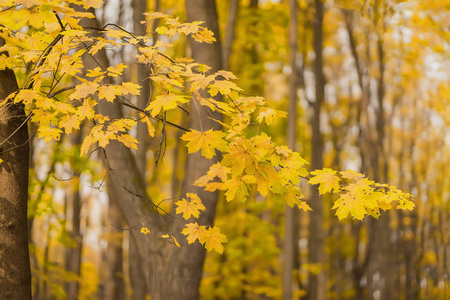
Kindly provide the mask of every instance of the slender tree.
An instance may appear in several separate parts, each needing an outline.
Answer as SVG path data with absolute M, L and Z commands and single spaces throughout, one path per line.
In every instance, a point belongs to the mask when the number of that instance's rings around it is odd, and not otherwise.
M 312 130 L 311 149 L 312 156 L 311 161 L 311 166 L 313 170 L 323 168 L 323 141 L 321 127 L 321 113 L 325 95 L 325 79 L 323 71 L 323 27 L 324 5 L 322 0 L 314 0 L 314 6 L 315 10 L 313 24 L 313 47 L 315 55 L 314 63 L 315 93 L 311 123 Z M 312 188 L 310 205 L 313 210 L 310 215 L 309 232 L 309 263 L 318 265 L 321 271 L 317 274 L 310 272 L 309 277 L 308 296 L 310 300 L 317 300 L 324 299 L 325 295 L 325 281 L 323 269 L 324 256 L 323 249 L 324 232 L 323 211 L 323 205 L 322 200 L 317 189 Z
M 289 3 L 290 20 L 289 27 L 289 62 L 291 69 L 291 73 L 289 79 L 289 96 L 287 130 L 287 146 L 295 151 L 297 121 L 297 84 L 298 80 L 297 63 L 297 41 L 298 39 L 297 0 L 290 0 Z M 294 248 L 298 244 L 295 240 L 296 235 L 295 232 L 294 208 L 290 208 L 286 204 L 284 217 L 285 227 L 285 232 L 283 248 L 283 271 L 282 275 L 283 287 L 283 299 L 292 299 L 293 271 L 295 263 L 295 253 Z

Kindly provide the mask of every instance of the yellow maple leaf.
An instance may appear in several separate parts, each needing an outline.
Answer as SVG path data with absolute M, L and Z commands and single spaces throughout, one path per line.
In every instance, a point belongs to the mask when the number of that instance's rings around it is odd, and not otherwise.
M 339 191 L 340 185 L 339 187 L 340 178 L 335 174 L 338 172 L 328 168 L 323 168 L 325 169 L 312 171 L 311 174 L 314 175 L 309 181 L 309 183 L 313 185 L 316 184 L 320 184 L 319 187 L 319 192 L 320 194 L 324 194 L 333 190 L 335 191 Z
M 93 142 L 93 139 L 91 135 L 89 135 L 84 138 L 84 139 L 80 149 L 80 156 L 81 156 L 86 153 L 87 153 L 90 147 Z
M 176 211 L 177 214 L 183 213 L 183 218 L 187 220 L 188 219 L 192 216 L 195 218 L 199 218 L 200 211 L 198 210 L 204 210 L 206 209 L 203 204 L 202 204 L 200 199 L 196 194 L 188 193 L 187 195 L 191 200 L 189 203 L 187 200 L 183 199 L 175 203 L 176 207 L 177 205 Z
M 181 139 L 187 142 L 188 153 L 195 153 L 201 149 L 203 156 L 209 159 L 215 155 L 215 149 L 222 151 L 226 151 L 228 148 L 226 141 L 223 138 L 226 134 L 221 131 L 216 131 L 212 129 L 203 132 L 194 130 L 192 129 L 191 131 L 184 134 Z
M 62 131 L 58 128 L 47 126 L 40 126 L 38 129 L 38 137 L 40 138 L 44 138 L 45 143 L 46 142 L 50 142 L 52 139 L 56 141 L 59 141 L 60 137 L 60 135 Z
M 19 91 L 14 98 L 14 102 L 17 103 L 23 101 L 24 104 L 32 103 L 33 100 L 42 98 L 36 91 L 32 90 L 23 89 Z
M 182 33 L 186 34 L 184 35 L 194 34 L 198 32 L 200 28 L 199 25 L 200 25 L 205 22 L 203 21 L 194 21 L 196 22 L 188 23 L 182 23 L 178 30 Z
M 110 43 L 107 40 L 99 38 L 97 38 L 93 46 L 90 48 L 89 53 L 89 54 L 94 55 L 100 50 L 104 47 Z
M 340 173 L 342 176 L 344 178 L 352 180 L 356 180 L 357 181 L 363 179 L 365 176 L 363 174 L 355 172 L 356 171 L 350 170 L 346 170 L 348 171 L 340 171 Z
M 119 30 L 115 29 L 107 28 L 106 32 L 106 36 L 109 37 L 113 38 L 120 39 L 123 37 L 128 36 L 128 33 L 123 30 Z
M 231 94 L 232 90 L 239 91 L 243 91 L 236 84 L 230 81 L 226 80 L 216 80 L 210 85 L 209 86 L 209 93 L 211 96 L 215 96 L 219 91 L 222 95 L 226 95 Z
M 145 123 L 147 126 L 148 132 L 151 137 L 153 137 L 155 134 L 155 129 L 149 117 L 143 113 L 139 113 L 140 117 L 141 117 L 141 121 Z
M 227 175 L 230 171 L 230 168 L 224 166 L 219 162 L 211 166 L 207 173 L 207 175 L 205 175 L 197 179 L 194 183 L 194 185 L 208 187 L 208 183 L 216 177 L 220 179 L 223 182 L 227 180 Z
M 284 196 L 284 201 L 289 207 L 293 208 L 295 204 L 296 205 L 300 208 L 306 211 L 311 210 L 307 204 L 303 201 L 301 200 L 305 198 L 302 193 L 299 187 L 293 185 L 289 185 L 285 188 L 287 189 L 286 194 L 285 198 Z
M 205 206 L 202 204 L 201 200 L 197 194 L 193 193 L 187 193 L 186 196 L 190 199 L 191 203 L 195 204 L 198 208 L 198 209 L 202 210 L 206 210 Z
M 99 98 L 102 99 L 104 98 L 105 99 L 109 102 L 113 102 L 117 95 L 122 95 L 122 91 L 120 86 L 110 85 L 107 86 L 102 86 L 98 88 L 99 94 Z
M 91 70 L 88 70 L 87 74 L 85 75 L 88 77 L 97 77 L 102 75 L 106 73 L 99 68 L 101 67 L 97 67 Z
M 337 209 L 336 214 L 340 220 L 348 216 L 349 212 L 355 219 L 362 220 L 367 212 L 363 202 L 361 199 L 356 197 L 356 196 L 349 193 L 341 194 L 341 198 L 335 201 L 334 205 L 333 205 L 332 209 Z
M 74 91 L 69 97 L 69 99 L 83 99 L 87 97 L 87 96 L 95 93 L 96 92 L 99 85 L 97 83 L 91 82 L 85 82 L 87 83 L 83 83 L 76 86 Z
M 216 40 L 214 37 L 214 33 L 211 31 L 205 28 L 201 29 L 203 30 L 197 32 L 197 33 L 192 35 L 193 38 L 198 42 L 205 42 L 210 44 Z
M 233 177 L 225 182 L 223 188 L 227 190 L 225 194 L 227 202 L 235 200 L 238 200 L 242 202 L 246 201 L 249 195 L 249 184 L 257 182 L 255 176 L 250 175 L 246 175 L 241 178 Z
M 127 134 L 123 134 L 119 136 L 118 136 L 117 140 L 122 143 L 127 147 L 130 148 L 137 149 L 137 144 L 139 144 L 139 141 L 136 139 Z
M 74 29 L 67 29 L 69 30 L 65 30 L 60 33 L 61 35 L 69 37 L 81 36 L 85 36 L 88 32 L 84 30 Z
M 65 133 L 68 134 L 70 134 L 71 133 L 73 129 L 78 130 L 80 125 L 80 120 L 77 115 L 67 115 L 63 116 L 59 125 L 61 127 L 65 129 Z
M 101 130 L 96 134 L 94 136 L 93 142 L 98 142 L 100 147 L 104 148 L 109 144 L 110 140 L 112 140 L 116 139 L 116 135 L 112 132 L 109 131 L 105 132 Z
M 107 68 L 108 74 L 109 76 L 116 77 L 122 75 L 123 70 L 128 67 L 128 66 L 123 63 L 121 63 L 115 66 L 111 66 Z
M 86 118 L 88 119 L 92 119 L 94 117 L 95 113 L 95 112 L 93 109 L 93 108 L 97 103 L 89 97 L 83 100 L 83 104 L 79 107 L 76 113 L 78 116 L 80 121 L 81 121 Z
M 45 21 L 48 20 L 48 14 L 47 14 L 39 12 L 37 13 L 32 13 L 29 18 L 28 21 L 30 25 L 38 29 L 42 27 L 43 26 Z M 68 29 L 67 31 L 69 31 Z
M 264 121 L 267 125 L 271 125 L 273 121 L 280 117 L 285 117 L 286 115 L 286 113 L 281 111 L 266 107 L 262 107 L 261 109 L 260 107 L 260 111 L 257 118 L 257 121 L 261 123 Z
M 117 132 L 126 131 L 127 129 L 131 129 L 136 123 L 136 121 L 132 119 L 122 118 L 121 119 L 117 119 L 108 125 L 108 131 L 111 131 L 117 133 Z
M 231 167 L 231 172 L 234 176 L 238 176 L 247 168 L 251 167 L 254 161 L 249 153 L 248 149 L 250 148 L 246 140 L 240 138 L 229 145 L 228 153 L 223 156 L 222 164 L 226 165 Z
M 220 229 L 218 227 L 214 226 L 215 227 L 210 227 L 205 234 L 204 240 L 205 242 L 205 248 L 210 252 L 213 250 L 219 253 L 220 254 L 222 254 L 224 248 L 222 244 L 227 243 L 227 239 L 226 236 L 220 233 Z
M 205 234 L 207 233 L 206 226 L 199 226 L 196 221 L 195 223 L 188 223 L 182 232 L 183 235 L 187 235 L 187 239 L 189 244 L 191 244 L 197 240 L 197 238 L 202 245 L 205 241 Z
M 131 82 L 122 82 L 122 89 L 123 95 L 131 94 L 132 95 L 139 95 L 141 86 L 137 84 L 135 84 Z
M 147 108 L 144 110 L 149 111 L 151 111 L 151 116 L 155 116 L 159 114 L 161 110 L 167 111 L 173 109 L 177 107 L 179 103 L 185 103 L 189 101 L 185 96 L 180 95 L 168 94 L 163 94 L 165 95 L 160 95 L 156 96 L 155 100 L 151 102 Z

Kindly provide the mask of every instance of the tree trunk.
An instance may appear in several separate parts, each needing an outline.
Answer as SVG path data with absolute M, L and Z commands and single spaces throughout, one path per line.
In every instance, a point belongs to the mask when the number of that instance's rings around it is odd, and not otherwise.
M 290 0 L 289 3 L 290 18 L 289 29 L 289 57 L 291 69 L 291 73 L 289 79 L 289 104 L 287 126 L 287 146 L 295 152 L 296 134 L 296 123 L 297 119 L 296 115 L 297 107 L 297 66 L 296 62 L 297 48 L 297 28 L 298 24 L 297 17 L 297 5 L 296 0 Z M 283 247 L 283 266 L 282 277 L 283 299 L 287 300 L 292 299 L 293 281 L 293 272 L 295 261 L 294 255 L 296 252 L 294 247 L 297 247 L 296 235 L 294 231 L 295 226 L 294 213 L 294 208 L 291 208 L 285 205 L 285 214 L 284 212 L 285 231 Z
M 136 248 L 137 246 L 133 239 L 129 238 L 129 250 L 128 255 L 130 282 L 132 289 L 132 299 L 144 299 L 147 292 L 147 288 L 144 275 L 143 274 L 141 261 L 139 259 L 139 252 Z M 146 155 L 150 137 L 146 124 L 142 122 L 138 122 L 137 127 L 137 138 L 140 144 L 136 153 L 136 160 L 143 182 L 146 182 L 146 166 L 147 162 Z M 148 77 L 148 73 L 147 66 L 143 64 L 136 64 L 135 66 L 136 76 L 138 83 L 141 87 L 141 91 L 140 95 L 137 95 L 137 106 L 142 109 L 145 108 L 150 100 L 150 83 Z M 142 14 L 147 11 L 147 7 L 146 0 L 132 0 L 133 18 L 133 31 L 139 35 L 143 35 L 147 32 L 146 28 L 146 24 L 141 24 L 141 21 L 145 21 L 145 16 Z
M 161 299 L 199 299 L 199 288 L 205 254 L 205 250 L 200 244 L 196 243 L 188 246 L 185 239 L 182 239 L 182 248 L 172 248 L 168 263 L 165 281 L 171 287 L 167 287 L 165 293 L 161 295 Z M 191 40 L 192 57 L 197 62 L 205 64 L 211 67 L 211 73 L 221 69 L 222 65 L 221 46 L 220 42 L 215 1 L 205 0 L 187 0 L 186 5 L 187 21 L 191 22 L 195 20 L 205 21 L 204 25 L 213 32 L 217 41 L 211 44 L 199 43 Z M 209 160 L 201 156 L 199 152 L 188 156 L 186 166 L 186 172 L 185 179 L 183 183 L 183 193 L 191 192 L 197 193 L 206 207 L 206 211 L 201 213 L 198 223 L 201 225 L 212 225 L 214 220 L 218 193 L 205 192 L 202 188 L 194 187 L 193 182 L 201 176 L 206 174 L 210 166 L 218 161 L 217 156 Z M 217 119 L 222 119 L 219 114 L 210 112 L 204 107 L 192 104 L 190 114 L 191 118 L 189 127 L 198 130 L 202 127 L 204 131 L 214 128 L 214 130 L 220 130 L 221 127 L 215 122 L 208 118 L 211 114 Z M 183 225 L 182 223 L 174 232 L 180 232 Z M 196 109 L 201 109 L 198 113 Z
M 67 195 L 68 200 L 66 207 L 70 202 L 72 205 L 71 215 L 72 227 L 69 233 L 76 243 L 76 247 L 67 249 L 66 266 L 67 271 L 71 272 L 77 275 L 77 280 L 74 280 L 67 283 L 67 300 L 74 300 L 78 299 L 79 281 L 81 268 L 81 264 L 83 240 L 83 236 L 80 229 L 80 216 L 82 201 L 81 202 L 80 185 L 79 177 L 74 177 L 71 182 L 72 186 L 71 195 Z M 78 147 L 82 144 L 82 132 L 81 130 L 73 135 L 72 136 L 72 142 L 73 146 Z
M 23 105 L 10 102 L 0 106 L 0 157 L 3 161 L 0 165 L 0 299 L 31 299 L 31 279 L 28 244 L 27 219 L 28 177 L 29 165 L 29 152 L 27 120 Z M 0 103 L 9 95 L 18 90 L 17 82 L 13 71 L 7 68 L 0 70 Z M 4 41 L 0 38 L 0 46 L 4 46 Z
M 161 284 L 159 274 L 162 274 L 165 263 L 162 258 L 164 253 L 163 249 L 167 244 L 164 240 L 159 237 L 162 235 L 162 223 L 158 217 L 154 214 L 150 214 L 144 221 L 140 222 L 147 213 L 154 208 L 146 193 L 144 181 L 135 159 L 130 149 L 116 141 L 112 141 L 104 150 L 106 167 L 108 168 L 107 185 L 108 193 L 116 196 L 117 204 L 127 224 L 130 225 L 130 237 L 137 246 L 137 253 L 133 259 L 139 262 L 141 267 L 141 279 L 140 283 L 147 286 L 146 290 L 155 293 L 161 288 Z M 111 103 L 100 101 L 99 106 L 99 110 L 102 115 L 107 116 L 111 119 L 123 117 L 121 107 L 117 102 Z M 85 68 L 95 68 L 99 62 L 104 68 L 109 65 L 106 53 L 103 49 L 96 54 L 95 60 L 86 55 L 84 59 Z M 87 28 L 98 28 L 97 19 L 89 19 L 85 18 L 80 23 Z M 149 242 L 147 238 L 139 232 L 141 225 L 152 229 L 151 241 Z M 106 78 L 107 81 L 112 79 Z M 95 12 L 91 9 L 91 13 Z
M 123 264 L 123 238 L 124 234 L 122 230 L 111 225 L 117 226 L 123 222 L 123 216 L 117 204 L 118 201 L 112 192 L 108 191 L 109 204 L 108 207 L 108 219 L 106 223 L 108 233 L 109 233 L 108 245 L 106 251 L 106 258 L 107 268 L 104 280 L 104 291 L 103 298 L 111 300 L 121 300 L 125 299 L 125 290 Z
M 393 299 L 397 298 L 394 285 L 394 281 L 396 269 L 392 262 L 396 260 L 395 255 L 396 251 L 390 251 L 393 247 L 391 242 L 390 211 L 383 212 L 378 220 L 371 220 L 370 228 L 372 237 L 370 245 L 373 249 L 373 260 L 371 260 L 369 268 L 369 294 L 372 299 Z M 376 112 L 376 127 L 377 135 L 376 144 L 372 149 L 374 181 L 388 182 L 387 173 L 387 161 L 384 148 L 385 140 L 385 129 L 384 94 L 384 67 L 385 69 L 383 42 L 378 34 L 377 48 L 379 69 L 379 76 L 377 82 L 377 93 L 378 109 Z
M 108 169 L 108 187 L 117 197 L 119 206 L 128 225 L 132 237 L 136 243 L 139 255 L 138 260 L 142 265 L 148 289 L 152 299 L 198 299 L 198 289 L 200 282 L 205 252 L 204 248 L 198 243 L 189 246 L 183 237 L 177 236 L 183 245 L 182 249 L 169 244 L 159 237 L 163 234 L 167 234 L 168 230 L 156 214 L 151 214 L 140 223 L 146 213 L 154 208 L 146 194 L 145 187 L 135 160 L 130 150 L 116 141 L 112 141 L 105 149 Z M 221 68 L 221 49 L 218 34 L 217 16 L 214 1 L 186 1 L 188 20 L 204 20 L 206 27 L 213 31 L 218 41 L 210 45 L 193 42 L 191 46 L 194 59 L 198 62 L 207 64 L 211 67 L 213 72 Z M 208 160 L 203 158 L 199 154 L 189 155 L 183 192 L 197 192 L 208 210 L 200 216 L 199 223 L 203 225 L 211 225 L 214 219 L 217 193 L 209 193 L 197 188 L 192 188 L 193 181 L 206 173 L 210 165 L 215 163 L 217 159 Z M 220 129 L 218 125 L 209 119 L 210 113 L 201 107 L 201 119 L 196 118 L 195 104 L 191 110 L 191 128 L 199 129 L 201 123 L 204 130 L 211 128 Z M 99 107 L 102 114 L 112 118 L 121 116 L 120 106 L 116 103 L 112 104 L 101 101 Z M 104 51 L 100 51 L 95 59 L 102 64 L 107 65 L 107 60 Z M 142 235 L 139 231 L 141 225 L 150 228 L 151 232 L 149 236 Z M 178 233 L 183 225 L 180 221 L 179 226 L 173 226 L 173 232 Z M 95 67 L 95 63 L 90 59 L 84 63 L 88 67 Z M 88 24 L 89 20 L 84 20 L 84 26 L 97 28 L 96 24 Z M 166 219 L 167 223 L 172 226 L 172 222 Z M 220 115 L 216 115 L 216 119 L 220 119 Z
M 230 2 L 225 34 L 224 38 L 223 47 L 223 52 L 222 65 L 223 69 L 229 69 L 229 61 L 232 51 L 232 44 L 235 38 L 235 25 L 237 17 L 238 10 L 239 4 L 239 0 L 231 0 Z
M 322 0 L 314 0 L 315 14 L 313 24 L 313 30 L 314 34 L 313 41 L 313 46 L 315 54 L 314 68 L 315 82 L 315 101 L 313 105 L 312 128 L 312 139 L 311 150 L 312 154 L 311 163 L 312 170 L 323 168 L 323 144 L 320 121 L 322 103 L 324 102 L 325 84 L 325 80 L 323 72 L 322 52 L 323 48 L 323 5 Z M 313 211 L 310 213 L 309 234 L 309 252 L 308 256 L 310 264 L 317 264 L 321 271 L 317 274 L 310 272 L 309 276 L 308 297 L 311 300 L 317 300 L 324 299 L 325 295 L 325 288 L 326 288 L 323 269 L 323 238 L 324 231 L 323 224 L 323 206 L 322 199 L 319 195 L 317 188 L 312 188 L 310 205 Z

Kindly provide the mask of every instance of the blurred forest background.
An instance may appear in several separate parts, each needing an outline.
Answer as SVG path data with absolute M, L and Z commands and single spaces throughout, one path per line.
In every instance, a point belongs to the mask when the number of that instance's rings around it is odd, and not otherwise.
M 255 192 L 245 204 L 235 202 L 227 203 L 220 194 L 214 222 L 228 238 L 223 255 L 213 252 L 206 255 L 199 290 L 204 299 L 450 299 L 450 62 L 450 0 L 411 1 L 389 0 L 310 0 L 260 1 L 216 0 L 216 37 L 221 50 L 219 67 L 232 71 L 238 78 L 237 83 L 248 95 L 263 96 L 272 107 L 289 112 L 289 117 L 262 129 L 277 143 L 288 144 L 312 164 L 312 168 L 352 169 L 382 183 L 389 183 L 415 196 L 416 208 L 410 212 L 395 210 L 383 213 L 378 221 L 368 216 L 363 222 L 348 218 L 339 222 L 332 207 L 332 195 L 319 196 L 316 190 L 303 187 L 308 202 L 314 211 L 306 213 L 286 208 L 281 202 L 265 201 Z M 139 258 L 121 213 L 113 199 L 118 196 L 102 183 L 107 173 L 99 155 L 93 154 L 86 164 L 78 149 L 83 135 L 79 133 L 49 144 L 35 138 L 32 142 L 32 165 L 28 217 L 33 293 L 35 299 L 146 299 L 146 284 L 142 273 L 151 257 Z M 175 127 L 164 128 L 164 146 L 160 154 L 161 126 L 157 130 L 155 138 L 150 139 L 144 128 L 138 127 L 135 133 L 141 141 L 138 151 L 134 152 L 141 177 L 152 200 L 170 211 L 172 202 L 164 200 L 182 195 L 182 181 L 189 172 L 186 147 L 179 137 L 183 132 Z M 108 0 L 95 12 L 100 24 L 114 23 L 136 32 L 149 32 L 154 41 L 168 38 L 155 32 L 156 24 L 141 25 L 143 11 L 158 11 L 186 19 L 186 5 L 193 7 L 204 1 L 138 0 L 119 1 Z M 106 52 L 111 65 L 129 64 L 131 81 L 142 81 L 143 72 L 132 61 L 134 54 L 128 48 Z M 187 38 L 175 37 L 176 46 L 165 51 L 172 58 L 188 56 L 193 52 Z M 189 120 L 182 111 L 171 111 L 171 122 L 187 127 Z M 82 174 L 68 181 L 61 180 L 73 176 L 80 169 Z M 148 93 L 134 101 L 146 101 Z

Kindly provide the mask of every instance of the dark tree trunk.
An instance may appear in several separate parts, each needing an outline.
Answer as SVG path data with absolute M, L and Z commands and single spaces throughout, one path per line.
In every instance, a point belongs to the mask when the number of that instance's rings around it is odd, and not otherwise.
M 313 42 L 313 46 L 315 54 L 314 68 L 315 82 L 315 100 L 313 104 L 313 113 L 311 125 L 312 127 L 312 139 L 311 150 L 312 154 L 311 163 L 312 170 L 323 168 L 323 144 L 320 121 L 321 117 L 321 108 L 324 101 L 325 87 L 325 80 L 323 72 L 323 63 L 322 59 L 323 43 L 323 19 L 324 9 L 322 0 L 314 0 L 315 14 L 313 24 L 313 29 L 314 35 Z M 323 225 L 323 206 L 322 199 L 319 195 L 317 188 L 313 188 L 312 191 L 310 205 L 313 211 L 310 213 L 309 234 L 309 263 L 319 265 L 321 270 L 318 274 L 310 273 L 309 277 L 308 296 L 310 300 L 317 300 L 324 299 L 326 286 L 324 278 L 323 265 L 323 260 L 324 256 L 323 249 L 324 230 Z
M 229 61 L 232 51 L 232 44 L 235 38 L 235 26 L 238 12 L 239 4 L 239 0 L 231 0 L 230 2 L 227 22 L 223 45 L 222 65 L 223 69 L 229 69 Z
M 72 228 L 70 234 L 76 243 L 76 247 L 68 249 L 67 261 L 66 262 L 68 271 L 80 276 L 83 240 L 83 235 L 81 234 L 80 221 L 81 203 L 82 205 L 80 190 L 80 182 L 78 176 L 72 180 L 72 191 L 70 198 L 72 206 L 72 215 L 70 219 L 72 220 Z M 67 284 L 67 300 L 74 300 L 78 299 L 79 284 L 79 280 L 73 280 Z M 72 142 L 75 147 L 79 147 L 82 142 L 82 133 L 81 130 L 72 136 Z
M 104 291 L 103 298 L 111 300 L 121 300 L 125 299 L 125 290 L 123 266 L 123 238 L 124 234 L 122 230 L 111 225 L 117 226 L 123 222 L 123 217 L 117 204 L 118 201 L 115 197 L 112 191 L 108 191 L 109 204 L 108 207 L 108 219 L 106 223 L 107 228 L 106 229 L 110 235 L 106 252 L 106 258 L 107 268 L 104 280 Z M 145 278 L 141 279 L 145 281 Z
M 31 279 L 28 244 L 27 217 L 28 180 L 29 162 L 29 152 L 27 120 L 23 105 L 10 102 L 0 106 L 0 157 L 3 161 L 0 165 L 0 299 L 31 299 Z M 10 94 L 18 90 L 18 86 L 14 72 L 7 68 L 0 71 L 0 103 Z M 0 46 L 4 46 L 4 41 L 0 39 Z
M 142 269 L 142 262 L 138 259 L 139 253 L 137 246 L 133 239 L 129 239 L 129 248 L 128 257 L 130 281 L 132 289 L 132 299 L 144 299 L 147 292 L 147 288 Z M 146 156 L 150 138 L 146 124 L 142 122 L 138 122 L 137 127 L 137 138 L 140 144 L 136 153 L 136 160 L 143 182 L 146 182 L 146 167 L 147 161 Z M 141 93 L 137 97 L 137 106 L 142 109 L 145 108 L 150 100 L 150 83 L 148 77 L 148 73 L 147 66 L 143 64 L 137 64 L 135 66 L 137 82 L 141 87 Z M 147 31 L 146 24 L 141 24 L 141 21 L 145 21 L 145 16 L 142 14 L 147 11 L 147 0 L 132 0 L 133 18 L 133 30 L 135 34 L 142 35 L 146 34 Z
M 289 29 L 289 61 L 290 59 L 291 72 L 289 80 L 289 103 L 287 127 L 287 146 L 295 152 L 297 115 L 296 114 L 297 108 L 297 66 L 296 62 L 297 48 L 297 28 L 298 24 L 297 17 L 297 0 L 290 0 L 289 3 L 290 18 Z M 296 235 L 294 231 L 295 226 L 294 213 L 294 208 L 291 208 L 285 205 L 285 212 L 284 216 L 285 220 L 285 233 L 283 247 L 283 266 L 282 277 L 283 299 L 287 300 L 292 299 L 293 281 L 293 271 L 295 263 L 295 259 L 294 255 L 296 252 L 294 247 L 297 247 Z

